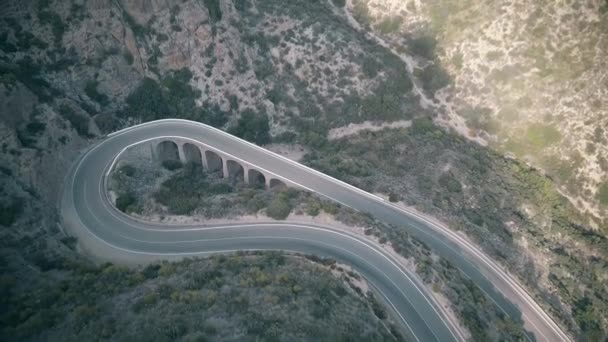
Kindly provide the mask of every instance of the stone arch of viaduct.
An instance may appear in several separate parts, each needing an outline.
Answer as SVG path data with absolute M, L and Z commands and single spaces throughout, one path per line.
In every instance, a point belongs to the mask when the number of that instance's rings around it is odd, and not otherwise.
M 300 186 L 289 181 L 268 173 L 256 166 L 245 161 L 234 158 L 217 149 L 203 143 L 177 138 L 163 138 L 152 142 L 151 150 L 153 158 L 158 161 L 171 160 L 178 160 L 185 164 L 189 162 L 195 163 L 201 165 L 206 172 L 216 172 L 220 173 L 222 177 L 236 181 L 242 181 L 247 184 L 263 186 L 268 188 L 279 189 L 289 186 L 295 188 L 299 188 Z

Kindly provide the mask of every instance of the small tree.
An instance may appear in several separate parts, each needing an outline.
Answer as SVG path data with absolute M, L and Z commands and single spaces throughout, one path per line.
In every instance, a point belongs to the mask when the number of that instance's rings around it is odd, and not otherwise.
M 286 195 L 281 193 L 271 202 L 266 211 L 267 215 L 272 218 L 278 220 L 285 220 L 290 213 L 292 208 Z
M 116 207 L 120 210 L 126 213 L 128 212 L 132 212 L 133 210 L 133 205 L 135 204 L 136 200 L 136 199 L 133 193 L 129 192 L 121 194 L 117 197 L 116 202 Z

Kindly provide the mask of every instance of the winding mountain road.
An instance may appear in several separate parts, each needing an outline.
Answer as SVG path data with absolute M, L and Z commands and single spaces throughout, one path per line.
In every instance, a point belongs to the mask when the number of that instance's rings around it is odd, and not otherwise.
M 442 225 L 326 175 L 209 126 L 185 120 L 169 119 L 145 123 L 111 134 L 82 154 L 67 176 L 61 203 L 61 213 L 64 226 L 77 236 L 85 249 L 98 257 L 117 262 L 136 262 L 241 250 L 286 250 L 331 257 L 354 267 L 378 290 L 417 341 L 446 341 L 463 340 L 462 336 L 423 286 L 393 257 L 376 244 L 363 237 L 325 226 L 284 222 L 215 226 L 174 225 L 170 226 L 137 220 L 116 210 L 106 195 L 105 178 L 113 166 L 117 156 L 129 146 L 158 137 L 172 137 L 198 141 L 249 163 L 264 171 L 357 210 L 368 212 L 380 220 L 402 227 L 432 248 L 442 257 L 448 259 L 469 277 L 506 313 L 524 322 L 529 340 L 554 341 L 566 341 L 571 340 L 534 301 L 518 283 L 487 256 L 461 236 Z

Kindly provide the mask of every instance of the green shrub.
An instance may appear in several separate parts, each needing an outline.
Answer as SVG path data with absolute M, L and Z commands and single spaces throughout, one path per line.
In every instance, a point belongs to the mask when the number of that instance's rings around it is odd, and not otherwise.
M 293 132 L 289 131 L 287 131 L 281 133 L 273 138 L 272 141 L 278 143 L 294 143 L 297 139 L 297 134 Z
M 149 78 L 144 78 L 140 84 L 127 98 L 127 109 L 121 113 L 122 116 L 138 118 L 143 121 L 150 121 L 168 117 L 181 118 L 197 121 L 211 125 L 215 127 L 222 127 L 227 121 L 226 114 L 215 104 L 211 105 L 207 102 L 203 103 L 203 107 L 197 107 L 195 100 L 201 96 L 201 91 L 191 86 L 189 83 L 193 75 L 187 67 L 168 74 L 162 79 L 160 84 Z
M 243 12 L 249 9 L 250 5 L 249 0 L 234 0 L 233 2 L 235 7 L 237 11 L 242 12 Z
M 119 123 L 118 119 L 111 114 L 109 113 L 103 113 L 95 116 L 94 119 L 95 123 L 97 126 L 101 131 L 101 132 L 108 133 L 113 131 L 117 129 L 119 124 Z
M 160 264 L 150 264 L 145 267 L 142 271 L 142 273 L 146 279 L 153 279 L 157 277 L 158 277 L 161 266 Z
M 306 214 L 310 216 L 316 216 L 320 213 L 321 207 L 320 203 L 317 201 L 311 201 L 307 204 L 306 209 Z
M 221 21 L 222 17 L 222 12 L 220 6 L 220 1 L 218 0 L 204 0 L 204 3 L 208 10 L 211 21 L 215 23 L 216 22 Z
M 165 160 L 161 163 L 164 168 L 168 170 L 173 171 L 181 168 L 184 166 L 182 162 L 180 160 L 176 160 L 170 159 L 169 160 Z
M 399 98 L 392 93 L 388 92 L 382 92 L 378 95 L 371 95 L 364 98 L 361 103 L 361 113 L 364 118 L 373 118 L 376 120 L 394 120 L 403 118 L 403 113 L 401 109 L 401 104 Z
M 273 199 L 266 210 L 266 214 L 270 217 L 276 220 L 283 220 L 287 218 L 291 211 L 292 207 L 287 196 L 283 192 Z
M 100 93 L 97 88 L 99 84 L 100 83 L 96 80 L 90 80 L 86 83 L 85 88 L 85 92 L 88 97 L 97 102 L 101 105 L 106 105 L 109 101 L 108 97 L 104 94 Z
M 443 186 L 445 188 L 450 192 L 454 193 L 458 193 L 462 191 L 462 187 L 460 182 L 450 173 L 445 173 L 440 176 L 439 180 L 439 184 Z
M 15 52 L 19 50 L 26 51 L 33 47 L 36 47 L 44 51 L 48 46 L 48 44 L 28 31 L 20 31 L 15 33 L 15 37 L 17 40 L 17 47 L 10 45 L 4 45 L 0 46 L 9 50 L 5 52 Z M 0 37 L 0 39 L 5 37 Z
M 246 204 L 247 208 L 249 212 L 256 213 L 267 206 L 267 201 L 263 196 L 255 195 L 248 200 Z
M 435 125 L 431 119 L 425 117 L 423 118 L 417 118 L 412 121 L 412 125 L 410 129 L 410 131 L 414 134 L 418 135 L 418 134 L 422 135 L 427 133 L 436 131 L 438 129 Z
M 431 64 L 425 68 L 421 71 L 417 69 L 416 74 L 422 82 L 423 89 L 429 94 L 432 95 L 437 91 L 445 87 L 451 83 L 451 79 L 449 75 L 442 67 L 437 64 Z
M 61 240 L 60 241 L 69 248 L 73 250 L 75 250 L 75 248 L 77 244 L 78 241 L 76 237 L 70 236 L 66 236 L 68 237 L 61 238 Z
M 355 2 L 354 0 L 353 12 L 353 16 L 361 25 L 365 26 L 369 25 L 372 19 L 369 8 L 368 7 L 367 2 L 362 0 L 356 0 Z
M 229 193 L 233 191 L 233 187 L 229 184 L 225 183 L 215 183 L 217 184 L 213 184 L 209 187 L 208 192 L 212 194 L 224 194 Z
M 56 44 L 62 40 L 66 27 L 61 18 L 57 13 L 45 10 L 38 12 L 38 18 L 42 24 L 49 25 L 51 26 L 51 30 L 54 36 Z
M 597 312 L 592 300 L 585 296 L 574 303 L 573 316 L 581 328 L 585 340 L 592 341 L 599 341 L 605 339 L 606 335 L 603 333 L 602 328 L 598 322 L 597 317 L 601 317 L 603 313 Z
M 247 110 L 243 112 L 236 125 L 230 128 L 228 132 L 241 138 L 255 143 L 259 145 L 263 145 L 269 143 L 271 139 L 270 137 L 269 130 L 270 130 L 268 117 L 264 114 L 254 112 L 250 110 Z
M 9 79 L 13 78 L 21 82 L 29 88 L 38 98 L 42 102 L 52 102 L 59 93 L 56 89 L 52 88 L 51 84 L 41 77 L 42 68 L 28 55 L 17 61 L 17 66 L 0 65 L 0 75 L 12 74 L 13 76 L 9 76 Z
M 26 125 L 26 129 L 29 134 L 33 136 L 37 136 L 38 135 L 45 130 L 46 126 L 46 124 L 42 122 L 36 121 L 32 121 Z
M 386 319 L 388 316 L 383 306 L 377 300 L 372 292 L 368 292 L 368 296 L 372 309 L 377 317 L 382 320 Z
M 10 168 L 0 165 L 0 172 L 6 175 L 7 176 L 12 176 L 13 172 Z
M 272 75 L 275 73 L 275 69 L 274 65 L 271 61 L 267 59 L 262 59 L 264 60 L 258 61 L 255 64 L 254 71 L 256 76 L 259 80 L 263 80 Z
M 432 60 L 435 58 L 435 53 L 437 42 L 435 38 L 429 35 L 425 35 L 420 37 L 413 39 L 408 42 L 408 46 L 413 54 Z
M 143 38 L 151 32 L 150 28 L 147 27 L 139 24 L 137 22 L 127 11 L 123 10 L 122 12 L 122 16 L 124 19 L 128 27 L 129 26 L 130 27 L 137 38 Z
M 398 31 L 401 25 L 401 23 L 402 18 L 398 17 L 394 16 L 396 17 L 391 17 L 385 18 L 379 23 L 378 28 L 379 29 L 381 33 L 386 34 L 392 33 Z
M 494 125 L 492 118 L 493 111 L 489 108 L 483 107 L 468 107 L 459 111 L 459 114 L 464 117 L 468 125 L 471 127 L 484 130 L 488 132 L 492 131 Z
M 121 211 L 127 213 L 133 212 L 134 210 L 133 206 L 136 202 L 136 199 L 134 194 L 130 192 L 126 192 L 119 195 L 116 200 L 116 207 Z
M 144 121 L 149 121 L 159 119 L 168 114 L 168 109 L 163 97 L 162 91 L 158 83 L 152 79 L 145 77 L 138 87 L 126 98 L 127 110 L 126 114 L 133 117 L 137 117 Z
M 70 123 L 80 136 L 89 136 L 89 118 L 83 115 L 79 114 L 75 111 L 69 106 L 64 104 L 59 107 L 59 111 L 60 115 L 70 122 Z
M 151 292 L 146 294 L 142 297 L 133 305 L 132 310 L 136 313 L 138 313 L 147 308 L 149 308 L 153 306 L 158 300 L 158 294 L 154 292 Z
M 378 72 L 382 69 L 382 65 L 374 58 L 370 57 L 364 59 L 362 66 L 362 70 L 364 73 L 368 78 L 373 78 L 377 76 Z
M 7 227 L 11 226 L 19 217 L 22 213 L 24 204 L 22 199 L 14 197 L 9 200 L 8 202 L 4 201 L 0 201 L 0 225 Z
M 131 177 L 135 175 L 136 169 L 135 167 L 129 164 L 124 164 L 120 166 L 120 167 L 117 171 L 120 173 L 124 174 L 129 177 Z
M 45 129 L 46 128 L 46 124 L 35 119 L 31 122 L 30 122 L 23 127 L 17 130 L 17 137 L 23 146 L 29 148 L 36 148 L 36 143 L 38 138 Z
M 547 125 L 540 123 L 534 123 L 529 125 L 526 133 L 526 139 L 528 143 L 534 147 L 539 148 L 545 148 L 550 147 L 554 144 L 558 143 L 561 139 L 561 135 L 559 131 L 553 126 Z
M 321 201 L 321 209 L 328 214 L 333 215 L 337 214 L 339 207 L 338 209 L 338 205 L 330 201 Z

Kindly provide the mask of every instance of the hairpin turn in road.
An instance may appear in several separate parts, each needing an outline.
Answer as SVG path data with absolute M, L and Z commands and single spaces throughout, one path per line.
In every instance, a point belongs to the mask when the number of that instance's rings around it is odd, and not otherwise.
M 329 227 L 285 222 L 214 226 L 174 225 L 170 226 L 137 220 L 118 212 L 109 201 L 105 186 L 105 179 L 118 155 L 127 147 L 144 141 L 161 137 L 173 137 L 201 142 L 291 183 L 355 209 L 369 213 L 378 219 L 402 227 L 434 249 L 439 255 L 451 261 L 482 289 L 505 313 L 523 320 L 530 339 L 542 341 L 569 341 L 570 339 L 511 276 L 466 239 L 437 222 L 392 204 L 376 196 L 207 125 L 185 120 L 167 119 L 137 125 L 111 134 L 84 153 L 75 164 L 67 177 L 61 204 L 61 212 L 64 225 L 77 236 L 85 249 L 90 253 L 115 262 L 142 262 L 163 258 L 172 259 L 180 257 L 241 250 L 286 250 L 332 257 L 357 269 L 382 295 L 403 322 L 416 341 L 445 341 L 462 340 L 463 336 L 420 283 L 405 270 L 394 257 L 366 238 Z

